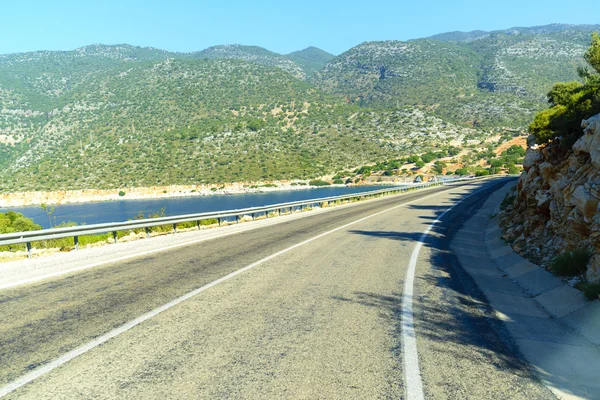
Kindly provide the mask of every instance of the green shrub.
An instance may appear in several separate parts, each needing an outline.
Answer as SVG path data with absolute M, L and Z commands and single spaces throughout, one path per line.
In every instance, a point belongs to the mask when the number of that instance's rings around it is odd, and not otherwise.
M 600 282 L 591 283 L 589 282 L 583 282 L 575 286 L 580 290 L 582 290 L 585 297 L 587 299 L 591 301 L 600 299 Z
M 119 191 L 118 195 L 121 197 L 125 196 L 127 194 L 123 191 Z
M 363 166 L 356 170 L 356 174 L 358 175 L 362 175 L 365 177 L 370 176 L 372 171 L 372 167 L 368 166 Z
M 520 173 L 520 171 L 513 162 L 508 165 L 508 173 L 512 175 L 515 175 Z
M 335 179 L 333 182 L 333 184 L 344 184 L 344 181 L 341 179 Z
M 40 225 L 34 223 L 32 219 L 25 217 L 20 213 L 9 211 L 5 213 L 0 213 L 0 234 L 3 233 L 22 232 L 43 229 Z M 24 250 L 26 245 L 6 245 L 4 246 L 0 246 L 0 251 L 11 251 Z
M 513 145 L 508 149 L 503 152 L 502 151 L 502 156 L 511 156 L 515 155 L 519 157 L 524 157 L 526 153 L 526 150 L 521 146 L 517 145 Z
M 137 215 L 133 217 L 133 220 L 140 220 L 147 219 L 162 218 L 166 216 L 165 209 L 164 207 L 157 212 L 152 214 L 148 214 L 146 217 L 143 212 L 138 213 Z M 150 232 L 168 232 L 172 231 L 172 224 L 168 224 L 166 225 L 162 225 L 148 228 Z M 136 229 L 132 230 L 136 233 L 139 233 L 145 231 L 145 228 L 141 228 L 140 229 Z
M 331 183 L 321 180 L 316 179 L 314 180 L 310 180 L 309 183 L 310 186 L 329 186 L 330 184 Z
M 581 249 L 577 249 L 558 256 L 552 260 L 550 267 L 551 271 L 560 276 L 574 276 L 579 275 L 585 272 L 589 261 L 592 255 L 586 250 Z
M 438 174 L 442 174 L 444 169 L 447 168 L 447 164 L 445 162 L 441 161 L 436 161 L 434 164 L 434 169 L 433 167 L 434 172 Z
M 422 159 L 424 163 L 429 163 L 435 159 L 436 157 L 436 155 L 435 154 L 427 153 L 422 155 L 421 158 Z

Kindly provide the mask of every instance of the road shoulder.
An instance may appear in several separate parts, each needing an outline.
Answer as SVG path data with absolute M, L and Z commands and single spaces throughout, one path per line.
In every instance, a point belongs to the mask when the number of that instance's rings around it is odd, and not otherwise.
M 461 227 L 451 242 L 451 249 L 464 269 L 469 273 L 494 309 L 495 317 L 503 322 L 523 357 L 530 363 L 539 378 L 557 397 L 565 399 L 591 398 L 600 396 L 600 383 L 597 378 L 600 374 L 599 330 L 594 328 L 594 321 L 600 321 L 600 307 L 597 302 L 587 303 L 578 291 L 563 284 L 561 280 L 539 267 L 518 256 L 500 237 L 501 233 L 496 215 L 499 210 L 498 206 L 512 185 L 508 184 L 491 195 L 481 209 Z

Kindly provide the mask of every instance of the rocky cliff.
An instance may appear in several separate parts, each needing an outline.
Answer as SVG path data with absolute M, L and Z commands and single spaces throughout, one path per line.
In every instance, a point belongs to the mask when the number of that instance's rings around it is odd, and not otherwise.
M 571 149 L 559 138 L 543 146 L 535 145 L 529 148 L 523 163 L 524 169 L 512 198 L 508 197 L 504 203 L 506 207 L 502 215 L 505 239 L 512 243 L 515 250 L 543 266 L 547 267 L 553 258 L 568 251 L 579 249 L 587 250 L 593 255 L 587 267 L 586 278 L 590 281 L 600 280 L 600 113 L 581 123 L 585 134 L 575 142 Z

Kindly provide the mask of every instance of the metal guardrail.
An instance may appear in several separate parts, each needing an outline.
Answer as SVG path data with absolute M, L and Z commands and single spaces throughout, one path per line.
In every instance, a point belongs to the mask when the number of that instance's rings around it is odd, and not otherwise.
M 283 203 L 265 206 L 241 209 L 182 215 L 122 222 L 75 226 L 4 234 L 0 234 L 0 245 L 26 244 L 29 259 L 31 256 L 31 242 L 74 237 L 74 247 L 78 250 L 78 236 L 112 233 L 114 242 L 117 243 L 117 232 L 138 229 L 145 229 L 148 238 L 151 227 L 173 225 L 173 232 L 177 233 L 177 224 L 188 222 L 196 222 L 199 229 L 201 220 L 216 219 L 219 225 L 228 218 L 235 218 L 237 224 L 243 216 L 250 216 L 254 219 L 257 214 L 264 214 L 267 219 L 270 212 L 277 212 L 280 216 L 282 211 L 289 209 L 291 212 L 298 208 L 303 209 L 307 207 L 346 200 L 371 198 L 381 195 L 406 192 L 412 190 L 470 180 L 476 178 L 455 178 L 436 182 L 420 184 L 396 188 L 391 188 L 351 194 Z

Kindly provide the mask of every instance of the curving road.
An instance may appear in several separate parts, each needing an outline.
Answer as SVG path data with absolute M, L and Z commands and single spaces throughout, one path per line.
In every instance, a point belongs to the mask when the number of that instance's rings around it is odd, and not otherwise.
M 230 398 L 324 398 L 343 399 L 406 398 L 413 399 L 512 398 L 535 399 L 554 398 L 531 374 L 526 366 L 510 349 L 510 338 L 489 322 L 490 313 L 476 288 L 447 249 L 453 233 L 505 179 L 438 188 L 369 201 L 176 249 L 110 264 L 37 283 L 0 291 L 0 393 L 15 399 Z M 413 314 L 403 311 L 403 290 L 412 253 L 415 259 Z M 462 199 L 431 231 L 417 255 L 414 251 L 424 232 L 442 213 Z M 416 338 L 416 359 L 407 361 L 406 340 Z M 413 317 L 415 336 L 408 333 L 405 324 Z M 418 383 L 406 384 L 415 366 Z M 32 373 L 40 375 L 28 383 L 20 378 Z M 59 359 L 79 348 L 77 356 Z

